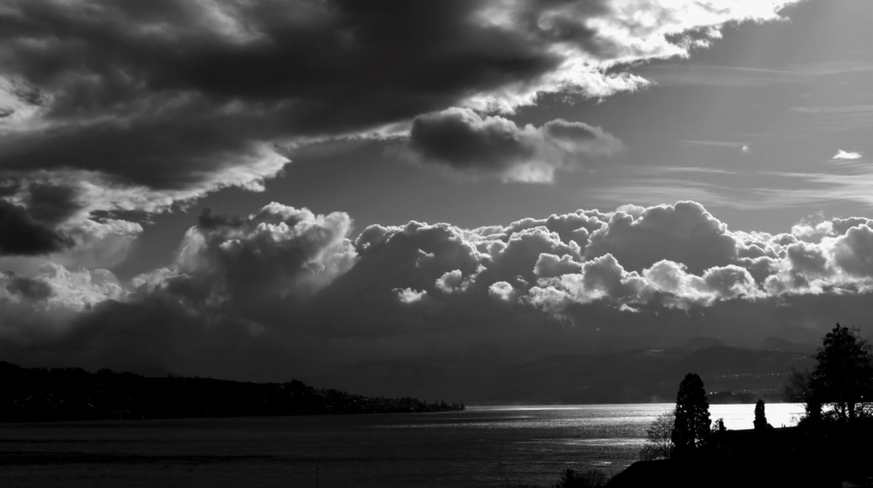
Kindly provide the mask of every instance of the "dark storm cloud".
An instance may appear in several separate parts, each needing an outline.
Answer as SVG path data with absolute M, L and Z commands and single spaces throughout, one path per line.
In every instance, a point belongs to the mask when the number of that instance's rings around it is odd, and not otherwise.
M 11 274 L 13 275 L 7 276 L 8 280 L 6 287 L 6 291 L 13 295 L 18 295 L 28 300 L 43 300 L 51 296 L 53 292 L 51 285 L 42 280 L 28 278 Z
M 25 208 L 0 199 L 0 255 L 36 255 L 47 254 L 65 249 L 73 244 L 70 238 L 46 223 L 37 220 L 30 215 Z
M 81 209 L 81 205 L 78 201 L 78 194 L 73 187 L 48 184 L 35 184 L 29 186 L 25 198 L 28 214 L 37 220 L 52 225 L 57 225 L 63 223 Z
M 102 170 L 160 188 L 174 177 L 196 178 L 210 159 L 242 153 L 251 142 L 291 136 L 333 134 L 364 129 L 455 104 L 471 94 L 509 84 L 530 82 L 557 67 L 561 60 L 549 52 L 545 42 L 530 42 L 514 31 L 468 22 L 484 2 L 470 1 L 427 2 L 386 1 L 363 4 L 353 1 L 309 2 L 289 0 L 239 4 L 163 0 L 141 5 L 95 0 L 72 5 L 46 1 L 17 1 L 0 12 L 0 39 L 4 44 L 2 59 L 5 70 L 20 79 L 17 93 L 22 102 L 46 109 L 45 119 L 65 124 L 55 132 L 56 141 L 17 139 L 16 149 L 3 155 L 11 167 L 71 167 Z M 104 156 L 91 149 L 94 144 L 110 146 Z M 264 121 L 255 124 L 245 116 L 256 116 Z
M 553 182 L 555 171 L 591 167 L 621 150 L 623 146 L 618 139 L 599 128 L 578 122 L 570 122 L 560 119 L 551 121 L 538 128 L 530 125 L 519 127 L 512 121 L 498 116 L 482 117 L 473 111 L 465 109 L 450 109 L 442 112 L 419 116 L 413 122 L 408 145 L 416 160 L 428 164 L 443 165 L 463 173 L 496 177 L 506 181 L 529 182 Z
M 665 7 L 652 0 L 641 2 L 637 9 L 658 19 L 657 25 L 645 24 L 610 0 L 524 0 L 516 3 L 487 0 L 380 0 L 375 2 L 286 0 L 239 2 L 157 0 L 150 2 L 18 0 L 4 3 L 0 16 L 0 164 L 13 177 L 32 178 L 35 171 L 48 170 L 52 182 L 87 182 L 102 195 L 87 211 L 158 210 L 227 186 L 261 189 L 264 179 L 277 175 L 287 160 L 278 148 L 317 138 L 370 134 L 391 125 L 396 136 L 415 117 L 456 106 L 484 113 L 507 112 L 536 102 L 538 92 L 560 92 L 601 97 L 646 85 L 646 81 L 616 68 L 637 60 L 686 54 L 683 32 L 741 19 L 771 20 L 786 2 L 774 0 L 754 9 L 713 0 Z M 541 128 L 505 128 L 522 139 L 517 144 L 467 141 L 472 153 L 440 154 L 432 151 L 437 134 L 415 146 L 451 167 L 469 169 L 475 162 L 510 179 L 532 181 L 547 180 L 551 168 L 575 166 L 588 157 L 612 151 L 617 141 L 593 126 L 556 121 Z M 544 158 L 543 167 L 507 172 L 508 161 L 531 156 Z M 544 140 L 533 149 L 527 133 Z M 477 135 L 500 131 L 493 123 Z
M 166 114 L 156 114 L 145 119 L 98 122 L 81 126 L 62 125 L 37 133 L 7 137 L 0 136 L 0 156 L 2 167 L 9 174 L 25 174 L 34 169 L 62 171 L 72 169 L 99 173 L 108 184 L 145 187 L 155 190 L 182 190 L 212 183 L 217 175 L 238 165 L 244 167 L 248 161 L 252 166 L 270 150 L 269 146 L 260 145 L 251 131 L 259 123 L 244 116 L 230 116 L 214 113 L 197 113 L 193 111 L 172 111 Z M 228 184 L 254 182 L 257 178 L 235 177 L 228 175 Z M 267 165 L 266 174 L 273 167 Z M 65 184 L 73 183 L 61 180 Z
M 76 79 L 51 107 L 56 117 L 120 108 L 135 101 L 141 93 L 196 92 L 213 99 L 289 104 L 285 117 L 295 131 L 306 133 L 333 133 L 400 119 L 451 105 L 471 93 L 513 83 L 532 81 L 556 67 L 562 60 L 547 51 L 548 43 L 525 38 L 515 31 L 469 21 L 488 2 L 455 0 L 437 2 L 386 0 L 365 3 L 345 0 L 318 2 L 291 0 L 244 3 L 157 1 L 144 6 L 100 0 L 80 2 L 80 9 L 49 1 L 24 1 L 15 3 L 2 18 L 3 36 L 11 46 L 5 57 L 10 66 L 36 86 L 49 88 L 71 73 L 95 75 L 96 79 Z M 531 2 L 531 15 L 537 14 L 536 2 Z
M 102 0 L 56 2 L 45 0 L 21 0 L 9 3 L 0 16 L 4 67 L 24 79 L 17 89 L 32 101 L 55 97 L 48 106 L 55 118 L 135 108 L 143 94 L 200 93 L 215 101 L 238 101 L 288 104 L 287 120 L 296 132 L 330 134 L 403 119 L 454 105 L 471 95 L 513 85 L 535 84 L 562 66 L 572 55 L 558 53 L 553 46 L 576 49 L 593 60 L 613 60 L 641 50 L 633 45 L 641 37 L 652 36 L 651 56 L 678 54 L 659 51 L 672 46 L 665 37 L 696 27 L 695 7 L 720 15 L 706 20 L 712 24 L 755 16 L 770 19 L 783 2 L 770 2 L 753 14 L 743 5 L 709 6 L 704 3 L 666 7 L 654 2 L 639 2 L 639 10 L 661 13 L 658 25 L 643 25 L 634 17 L 628 18 L 608 0 L 531 0 L 509 3 L 480 0 L 382 0 L 363 3 L 352 0 L 270 0 L 258 2 L 188 2 L 180 0 L 157 0 L 143 4 Z M 588 24 L 593 17 L 625 27 L 625 37 Z
M 258 190 L 288 162 L 275 145 L 308 136 L 333 136 L 370 129 L 457 104 L 470 97 L 500 88 L 529 86 L 559 67 L 563 59 L 551 51 L 548 39 L 533 39 L 516 29 L 471 20 L 488 2 L 459 0 L 445 2 L 384 0 L 379 2 L 278 0 L 254 3 L 196 2 L 161 0 L 144 4 L 98 0 L 67 2 L 38 0 L 7 3 L 0 12 L 0 91 L 0 105 L 7 103 L 0 133 L 0 167 L 9 178 L 32 179 L 36 171 L 56 185 L 76 186 L 88 181 L 91 189 L 111 189 L 90 200 L 88 211 L 158 210 L 229 185 Z M 544 4 L 532 2 L 523 15 L 534 15 Z M 603 11 L 598 7 L 585 7 L 584 12 Z

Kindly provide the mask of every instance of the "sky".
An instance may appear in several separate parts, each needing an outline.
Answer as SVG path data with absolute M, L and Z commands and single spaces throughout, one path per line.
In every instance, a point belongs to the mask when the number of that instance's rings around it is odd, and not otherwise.
M 400 393 L 402 383 L 426 382 L 432 368 L 453 368 L 455 381 L 494 365 L 565 354 L 662 347 L 705 336 L 752 348 L 769 336 L 814 344 L 837 321 L 871 333 L 869 302 L 873 276 L 873 169 L 870 164 L 873 117 L 873 3 L 866 0 L 268 0 L 158 0 L 142 3 L 101 0 L 10 0 L 0 4 L 0 359 L 35 366 L 70 366 L 262 380 L 300 378 L 328 386 L 368 385 L 369 391 Z

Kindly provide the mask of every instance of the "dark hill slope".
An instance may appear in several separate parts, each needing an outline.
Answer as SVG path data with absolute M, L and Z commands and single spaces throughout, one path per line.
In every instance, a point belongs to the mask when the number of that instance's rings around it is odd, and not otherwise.
M 256 383 L 198 378 L 172 377 L 157 378 L 102 370 L 93 374 L 79 368 L 57 369 L 24 368 L 0 361 L 0 422 L 150 418 L 305 415 L 328 414 L 424 412 L 464 409 L 463 404 L 427 403 L 411 398 L 366 397 L 332 389 L 316 389 L 298 381 L 282 383 Z

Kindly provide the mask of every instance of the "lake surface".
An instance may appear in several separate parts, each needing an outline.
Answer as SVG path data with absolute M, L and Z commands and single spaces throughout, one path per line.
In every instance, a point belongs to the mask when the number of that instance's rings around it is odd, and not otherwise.
M 637 460 L 646 427 L 659 413 L 672 410 L 673 404 L 640 404 L 543 407 L 471 407 L 463 412 L 420 414 L 118 421 L 16 425 L 0 425 L 0 487 L 14 487 L 226 487 L 502 487 L 526 484 L 550 486 L 565 468 L 581 470 L 596 468 L 612 475 Z M 754 405 L 714 405 L 710 407 L 712 420 L 723 418 L 728 429 L 752 428 Z M 777 427 L 794 425 L 803 408 L 795 404 L 766 404 L 768 422 Z

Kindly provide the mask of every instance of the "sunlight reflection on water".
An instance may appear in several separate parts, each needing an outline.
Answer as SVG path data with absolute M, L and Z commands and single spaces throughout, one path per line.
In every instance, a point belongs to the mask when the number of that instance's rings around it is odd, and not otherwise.
M 641 431 L 661 413 L 672 410 L 673 404 L 624 404 L 616 405 L 522 406 L 503 406 L 469 407 L 468 413 L 488 413 L 488 416 L 462 417 L 453 418 L 454 422 L 439 418 L 432 422 L 426 422 L 378 425 L 373 427 L 396 429 L 565 429 L 582 428 L 590 433 L 605 429 L 611 431 L 624 428 L 636 428 Z M 723 419 L 727 429 L 737 430 L 753 428 L 754 414 L 754 404 L 737 404 L 733 405 L 710 405 L 710 420 Z M 773 427 L 786 427 L 795 425 L 803 412 L 802 404 L 772 403 L 765 406 L 767 420 Z M 502 413 L 537 412 L 537 415 L 502 415 Z
M 215 488 L 257 486 L 264 488 L 300 486 L 383 488 L 417 486 L 481 487 L 531 484 L 551 487 L 562 470 L 599 468 L 612 475 L 638 459 L 646 428 L 657 415 L 673 408 L 672 404 L 622 405 L 472 407 L 463 412 L 301 417 L 157 420 L 67 423 L 0 426 L 0 452 L 15 458 L 0 471 L 0 486 L 20 486 L 30 488 L 88 488 L 95 486 Z M 711 405 L 711 419 L 723 418 L 728 429 L 752 428 L 754 405 Z M 765 413 L 773 426 L 792 425 L 803 409 L 800 405 L 768 404 Z

